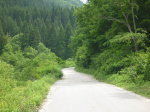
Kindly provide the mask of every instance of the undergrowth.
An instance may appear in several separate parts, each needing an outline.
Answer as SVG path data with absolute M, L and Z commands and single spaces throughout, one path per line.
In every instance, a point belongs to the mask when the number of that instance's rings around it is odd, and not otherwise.
M 68 58 L 70 59 L 65 60 L 65 64 L 63 64 L 63 67 L 67 68 L 70 67 L 75 67 L 75 62 L 73 58 Z
M 31 81 L 23 82 L 27 85 L 25 86 L 17 86 L 1 96 L 0 103 L 0 111 L 5 112 L 36 112 L 42 101 L 45 97 L 48 92 L 49 88 L 57 79 L 53 77 L 50 76 L 53 74 L 50 74 L 44 77 L 39 80 L 33 81 L 33 82 Z
M 19 42 L 20 35 L 17 35 L 9 40 L 9 41 L 4 47 L 3 52 L 0 57 L 0 112 L 36 112 L 42 101 L 45 97 L 49 90 L 49 88 L 54 82 L 62 77 L 62 74 L 60 65 L 61 59 L 59 58 L 41 43 L 39 43 L 37 47 L 33 48 L 29 46 L 24 49 L 21 49 Z

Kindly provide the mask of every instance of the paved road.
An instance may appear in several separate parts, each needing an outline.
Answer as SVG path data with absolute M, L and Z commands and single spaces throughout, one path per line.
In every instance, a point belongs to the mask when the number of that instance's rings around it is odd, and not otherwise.
M 112 85 L 107 84 L 96 81 L 95 79 L 88 75 L 76 72 L 75 72 L 73 68 L 64 68 L 63 71 L 64 75 L 63 79 L 59 81 L 53 85 L 49 94 L 42 108 L 39 112 L 150 112 L 150 103 L 149 99 L 147 99 L 133 93 L 129 92 L 125 90 Z

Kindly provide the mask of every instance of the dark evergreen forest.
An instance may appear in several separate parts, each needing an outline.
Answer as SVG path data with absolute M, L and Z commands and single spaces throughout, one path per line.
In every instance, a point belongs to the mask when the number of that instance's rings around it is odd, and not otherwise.
M 1 0 L 0 3 L 0 38 L 1 42 L 0 47 L 0 53 L 2 53 L 2 50 L 7 42 L 8 36 L 12 37 L 20 33 L 22 37 L 20 37 L 21 47 L 22 50 L 28 46 L 35 48 L 38 44 L 40 42 L 45 43 L 43 44 L 58 56 L 63 59 L 66 59 L 72 56 L 72 54 L 69 46 L 68 46 L 70 42 L 70 36 L 74 34 L 74 30 L 76 27 L 75 17 L 73 15 L 76 6 L 81 6 L 82 4 L 79 0 L 77 1 L 73 0 L 62 2 L 64 1 L 44 0 Z

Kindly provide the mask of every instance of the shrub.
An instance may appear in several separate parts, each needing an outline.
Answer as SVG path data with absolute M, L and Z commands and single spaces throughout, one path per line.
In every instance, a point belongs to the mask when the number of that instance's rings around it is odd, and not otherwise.
M 1 92 L 0 93 L 4 93 L 9 91 L 14 87 L 16 86 L 16 81 L 14 79 L 14 70 L 13 66 L 10 65 L 5 62 L 0 60 L 0 90 Z
M 66 60 L 65 63 L 64 67 L 75 67 L 75 61 L 71 58 L 70 58 Z

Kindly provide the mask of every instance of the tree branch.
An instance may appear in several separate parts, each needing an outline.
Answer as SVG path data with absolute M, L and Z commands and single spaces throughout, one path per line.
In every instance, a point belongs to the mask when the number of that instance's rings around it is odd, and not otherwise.
M 117 21 L 118 22 L 126 25 L 127 23 L 126 22 L 116 18 L 104 16 L 101 16 L 102 20 L 103 19 L 114 21 Z

